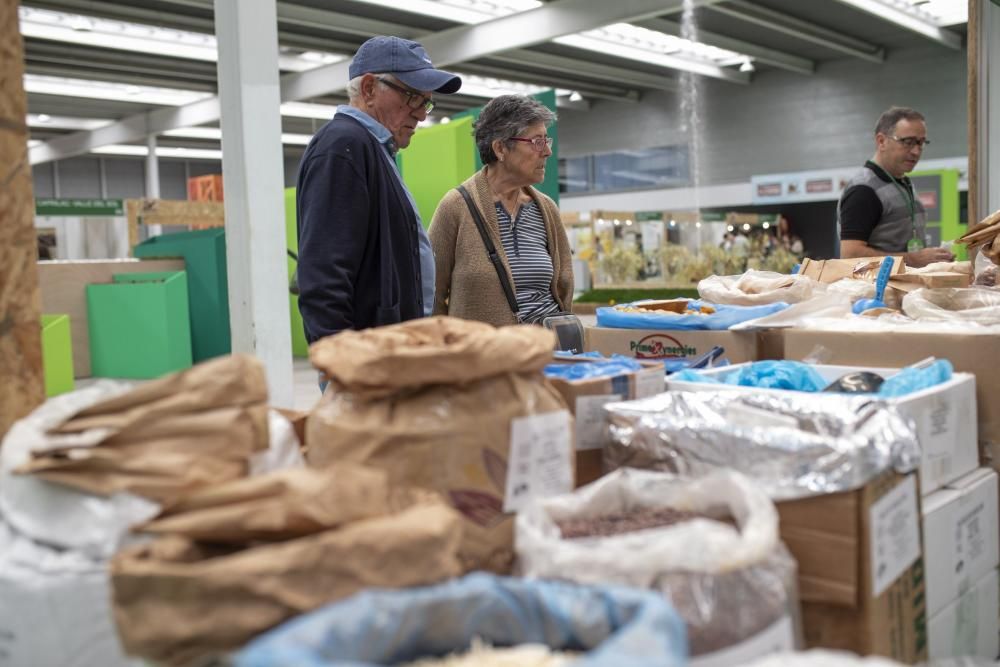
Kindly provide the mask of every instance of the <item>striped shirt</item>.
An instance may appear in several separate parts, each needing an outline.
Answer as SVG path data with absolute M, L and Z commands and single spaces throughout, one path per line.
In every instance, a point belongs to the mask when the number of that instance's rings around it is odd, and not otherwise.
M 512 222 L 509 214 L 499 202 L 495 204 L 502 244 L 513 276 L 515 293 L 519 310 L 518 319 L 524 323 L 537 323 L 547 316 L 561 311 L 552 293 L 553 269 L 544 220 L 536 202 L 532 202 L 521 206 L 516 219 Z

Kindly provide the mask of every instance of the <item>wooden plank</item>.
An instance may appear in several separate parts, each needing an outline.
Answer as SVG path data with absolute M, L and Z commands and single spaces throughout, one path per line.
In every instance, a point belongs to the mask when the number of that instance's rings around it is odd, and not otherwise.
M 151 199 L 129 199 L 124 202 L 128 224 L 130 249 L 135 247 L 139 240 L 138 229 L 140 225 L 159 225 L 188 226 L 195 228 L 224 227 L 224 202 Z
M 38 278 L 40 286 L 42 312 L 49 314 L 69 314 L 70 320 L 74 373 L 75 377 L 89 377 L 91 373 L 89 345 L 89 324 L 86 301 L 86 285 L 96 283 L 110 283 L 113 275 L 119 273 L 156 272 L 182 270 L 186 267 L 183 259 L 166 259 L 144 260 L 128 259 L 124 260 L 71 260 L 38 262 Z
M 24 64 L 23 42 L 19 30 L 17 0 L 0 0 L 0 185 L 0 320 L 0 438 L 4 435 L 12 424 L 45 400 L 38 281 L 34 267 L 37 257 L 37 239 L 34 224 L 34 205 L 31 168 L 27 156 L 28 129 L 25 122 L 27 107 L 23 86 Z

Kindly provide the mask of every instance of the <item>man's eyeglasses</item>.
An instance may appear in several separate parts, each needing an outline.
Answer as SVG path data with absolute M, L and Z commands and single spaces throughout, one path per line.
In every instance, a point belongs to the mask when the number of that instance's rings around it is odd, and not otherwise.
M 909 137 L 902 137 L 902 138 L 892 135 L 891 138 L 896 141 L 904 145 L 906 148 L 911 149 L 917 147 L 923 148 L 925 146 L 930 144 L 929 140 L 925 138 Z
M 553 142 L 552 136 L 538 135 L 530 138 L 514 137 L 509 140 L 519 142 L 530 143 L 537 152 L 543 152 L 546 148 L 551 149 Z
M 405 96 L 407 106 L 414 110 L 422 108 L 429 114 L 435 106 L 434 100 L 429 96 L 425 96 L 409 90 L 383 77 L 376 77 L 378 81 L 395 90 Z

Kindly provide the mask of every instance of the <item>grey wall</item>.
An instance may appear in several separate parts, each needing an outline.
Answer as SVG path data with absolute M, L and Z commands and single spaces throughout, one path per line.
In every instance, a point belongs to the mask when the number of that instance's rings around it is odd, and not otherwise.
M 56 162 L 40 164 L 33 167 L 34 198 L 141 198 L 145 196 L 145 159 L 125 157 L 80 157 Z M 187 198 L 187 178 L 201 175 L 222 173 L 221 162 L 209 160 L 181 160 L 161 159 L 159 163 L 160 198 L 183 200 Z M 295 186 L 299 157 L 291 151 L 284 158 L 283 166 L 285 187 Z M 101 174 L 103 168 L 105 185 L 102 191 Z
M 913 106 L 926 116 L 931 143 L 924 155 L 926 159 L 967 155 L 966 53 L 932 45 L 892 52 L 881 66 L 853 58 L 824 63 L 810 76 L 775 70 L 756 72 L 752 85 L 746 86 L 702 79 L 703 139 L 699 160 L 702 184 L 748 181 L 752 175 L 859 165 L 873 153 L 873 129 L 879 113 L 891 105 Z M 685 143 L 689 135 L 680 130 L 679 96 L 675 93 L 650 93 L 639 103 L 598 101 L 586 112 L 561 109 L 558 127 L 561 157 Z

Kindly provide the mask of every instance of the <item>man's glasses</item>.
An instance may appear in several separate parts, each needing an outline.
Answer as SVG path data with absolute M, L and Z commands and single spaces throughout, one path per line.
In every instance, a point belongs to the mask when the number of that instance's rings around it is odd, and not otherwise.
M 416 110 L 422 108 L 429 114 L 435 106 L 434 100 L 429 96 L 425 96 L 406 89 L 383 77 L 376 77 L 378 81 L 395 90 L 405 96 L 407 106 L 411 109 Z
M 519 142 L 530 143 L 537 152 L 543 152 L 546 148 L 551 149 L 553 142 L 552 136 L 538 135 L 530 138 L 516 137 L 511 138 L 510 141 L 515 141 Z
M 917 147 L 922 148 L 931 143 L 927 138 L 907 137 L 902 137 L 902 138 L 892 135 L 891 138 L 896 141 L 904 145 L 906 148 L 911 149 Z

